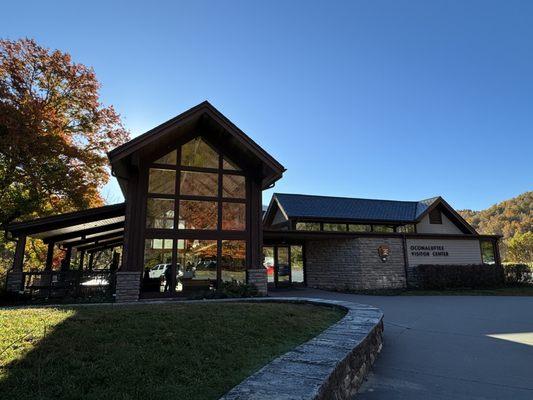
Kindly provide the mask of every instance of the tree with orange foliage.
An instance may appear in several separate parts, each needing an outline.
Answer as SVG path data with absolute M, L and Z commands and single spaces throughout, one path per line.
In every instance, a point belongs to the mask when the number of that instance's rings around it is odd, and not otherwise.
M 106 152 L 128 140 L 129 135 L 112 106 L 104 106 L 99 99 L 99 83 L 92 68 L 73 62 L 69 54 L 43 47 L 31 39 L 0 40 L 0 224 L 6 224 L 14 220 L 103 205 L 103 200 L 99 191 L 109 178 Z

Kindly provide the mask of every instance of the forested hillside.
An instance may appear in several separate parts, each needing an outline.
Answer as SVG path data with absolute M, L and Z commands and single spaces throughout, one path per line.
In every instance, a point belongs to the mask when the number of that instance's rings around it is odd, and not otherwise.
M 533 250 L 528 247 L 532 246 L 533 234 L 533 190 L 522 194 L 514 198 L 507 200 L 501 202 L 481 211 L 463 210 L 458 211 L 479 233 L 490 234 L 498 234 L 503 236 L 503 240 L 501 248 L 503 257 L 508 261 L 527 262 L 533 261 L 524 259 L 531 256 L 525 256 Z M 513 247 L 519 246 L 520 250 L 516 251 Z

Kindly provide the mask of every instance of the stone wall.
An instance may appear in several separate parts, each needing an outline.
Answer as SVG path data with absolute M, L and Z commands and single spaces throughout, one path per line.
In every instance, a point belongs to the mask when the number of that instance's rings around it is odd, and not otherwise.
M 363 237 L 365 238 L 333 239 L 307 242 L 305 248 L 307 286 L 325 289 L 335 289 L 368 290 L 402 288 L 406 286 L 403 244 L 401 238 Z M 389 255 L 384 263 L 381 259 L 378 252 L 378 246 L 389 246 Z
M 116 290 L 115 288 L 116 297 L 115 298 L 116 302 L 124 302 L 137 301 L 139 298 L 140 284 L 141 274 L 138 272 L 120 272 L 120 271 L 116 273 Z
M 267 272 L 265 268 L 260 269 L 247 269 L 247 282 L 250 284 L 254 284 L 257 288 L 260 295 L 266 295 L 268 291 L 267 286 Z
M 310 302 L 315 304 L 339 306 L 347 310 L 346 316 L 321 334 L 271 362 L 228 392 L 220 400 L 270 400 L 289 399 L 312 400 L 344 400 L 353 399 L 381 349 L 383 341 L 383 314 L 379 309 L 369 306 L 339 301 L 307 298 L 301 299 L 263 298 L 250 301 Z

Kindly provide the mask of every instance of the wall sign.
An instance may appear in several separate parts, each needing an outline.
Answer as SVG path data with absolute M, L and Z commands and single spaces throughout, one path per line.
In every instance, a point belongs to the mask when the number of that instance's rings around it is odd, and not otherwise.
M 411 245 L 410 248 L 411 256 L 420 257 L 440 257 L 444 256 L 445 257 L 449 256 L 449 254 L 446 250 L 444 245 Z
M 382 262 L 386 262 L 388 258 L 390 253 L 390 249 L 389 246 L 385 245 L 380 245 L 378 248 L 378 254 Z

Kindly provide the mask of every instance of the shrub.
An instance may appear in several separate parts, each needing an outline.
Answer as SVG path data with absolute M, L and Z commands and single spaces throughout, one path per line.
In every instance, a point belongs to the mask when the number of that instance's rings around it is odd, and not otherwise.
M 204 292 L 191 297 L 195 299 L 212 299 L 235 298 L 259 297 L 260 295 L 256 286 L 252 284 L 241 283 L 237 281 L 233 281 L 229 282 L 222 282 L 217 289 Z
M 472 289 L 481 288 L 490 288 L 502 286 L 504 282 L 504 276 L 501 265 L 419 265 L 416 269 L 416 274 L 420 288 L 425 289 L 433 289 L 468 288 Z
M 526 264 L 505 264 L 503 266 L 505 281 L 508 284 L 512 285 L 529 284 L 533 283 L 533 268 Z

